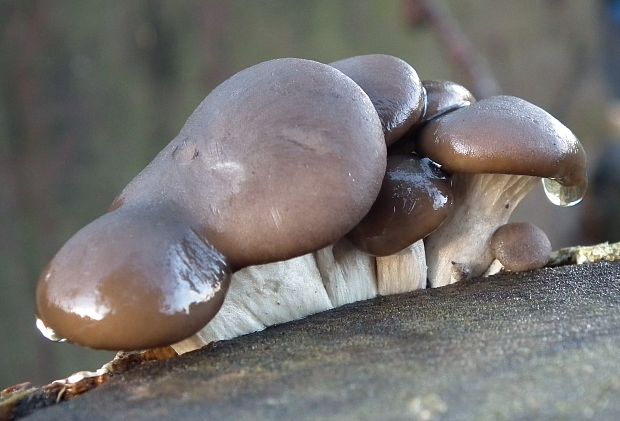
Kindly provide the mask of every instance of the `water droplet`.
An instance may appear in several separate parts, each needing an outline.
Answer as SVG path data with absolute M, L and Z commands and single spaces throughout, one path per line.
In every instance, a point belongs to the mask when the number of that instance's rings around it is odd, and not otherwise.
M 549 201 L 555 205 L 564 207 L 573 206 L 581 201 L 585 192 L 585 186 L 580 184 L 573 186 L 564 186 L 557 181 L 552 179 L 543 179 L 542 182 L 545 193 Z
M 54 330 L 47 326 L 45 324 L 41 319 L 37 317 L 36 322 L 36 326 L 42 335 L 46 338 L 52 341 L 57 342 L 65 342 L 66 340 L 67 339 L 63 338 L 56 334 Z

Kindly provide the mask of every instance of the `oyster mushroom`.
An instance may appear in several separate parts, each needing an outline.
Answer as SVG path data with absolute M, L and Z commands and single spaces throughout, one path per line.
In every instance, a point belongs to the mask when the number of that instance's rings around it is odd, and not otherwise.
M 421 126 L 431 120 L 441 115 L 472 104 L 476 102 L 475 98 L 465 87 L 450 81 L 424 80 L 422 85 L 426 94 L 426 104 L 423 116 L 417 124 L 411 127 L 409 131 L 396 142 L 390 146 L 389 153 L 406 154 L 414 152 Z
M 454 82 L 448 81 L 430 80 L 421 81 L 426 93 L 426 109 L 422 120 L 426 122 L 434 118 L 451 111 L 473 104 L 477 101 L 472 94 L 464 87 Z
M 329 64 L 352 78 L 369 96 L 381 120 L 387 146 L 389 146 L 400 140 L 410 129 L 420 123 L 426 107 L 426 97 L 424 89 L 415 70 L 403 60 L 389 55 L 375 54 L 352 57 L 337 61 Z M 376 216 L 371 215 L 348 237 L 359 248 L 365 252 L 376 256 L 376 282 L 381 294 L 398 293 L 426 287 L 426 268 L 423 243 L 413 240 L 402 244 L 402 239 L 392 246 L 394 256 L 388 256 L 385 251 L 370 250 L 368 235 L 365 244 L 361 244 L 363 230 L 369 235 L 371 225 L 380 226 Z M 388 217 L 388 213 L 381 209 L 388 209 L 386 198 L 394 193 L 391 189 L 395 187 L 395 183 L 389 182 L 386 175 L 383 187 L 383 197 L 379 198 L 372 213 Z M 362 256 L 354 259 L 355 250 L 349 250 L 350 258 L 347 267 L 337 264 L 328 266 L 328 268 L 336 269 L 336 273 L 344 271 L 351 272 L 353 262 L 363 263 L 366 259 Z M 421 193 L 420 185 L 413 187 L 417 193 Z M 409 204 L 414 203 L 417 199 L 411 196 Z M 375 220 L 376 224 L 370 223 L 371 219 Z M 335 271 L 327 271 L 329 276 Z M 387 238 L 382 241 L 387 244 Z M 376 235 L 376 241 L 380 241 Z
M 400 139 L 411 127 L 420 121 L 424 112 L 425 104 L 425 93 L 419 78 L 414 68 L 401 59 L 389 55 L 373 54 L 352 57 L 334 62 L 329 64 L 348 76 L 362 88 L 369 96 L 380 118 L 385 136 L 385 141 L 388 146 Z
M 93 348 L 130 350 L 152 348 L 170 344 L 190 336 L 212 318 L 221 306 L 229 284 L 230 270 L 223 255 L 197 233 L 178 215 L 179 209 L 160 207 L 141 208 L 126 206 L 117 211 L 106 214 L 88 225 L 71 238 L 57 254 L 41 275 L 37 290 L 37 303 L 39 316 L 46 328 L 52 330 L 52 335 Z
M 245 268 L 233 274 L 230 290 L 220 311 L 205 327 L 192 338 L 172 346 L 180 353 L 191 351 L 208 343 L 260 330 L 271 325 L 301 318 L 312 313 L 377 296 L 400 293 L 426 287 L 426 266 L 423 243 L 420 239 L 437 227 L 446 217 L 452 205 L 449 179 L 429 160 L 411 156 L 390 155 L 386 172 L 379 195 L 368 214 L 346 237 L 331 245 L 312 253 L 293 259 Z
M 190 117 L 176 138 L 126 187 L 114 203 L 110 212 L 83 228 L 60 250 L 41 277 L 38 289 L 39 314 L 45 326 L 73 342 L 102 349 L 133 350 L 175 343 L 195 333 L 216 314 L 225 296 L 228 274 L 249 266 L 294 258 L 335 243 L 356 225 L 369 210 L 380 189 L 386 164 L 386 147 L 379 117 L 368 97 L 358 85 L 333 67 L 303 59 L 280 59 L 261 63 L 234 75 L 211 92 Z M 303 265 L 293 275 L 301 288 L 288 291 L 299 300 L 291 306 L 309 306 L 296 313 L 305 315 L 326 309 L 330 300 L 312 297 L 324 285 L 316 267 L 313 272 Z M 230 290 L 241 295 L 252 286 L 233 275 Z M 292 314 L 275 305 L 268 312 Z M 285 282 L 266 285 L 275 290 Z M 297 267 L 301 259 L 284 264 Z M 199 282 L 196 272 L 206 275 Z M 245 296 L 246 304 L 255 298 Z M 263 280 L 274 274 L 267 271 Z
M 430 286 L 437 287 L 482 274 L 493 260 L 490 248 L 490 238 L 498 227 L 505 224 L 516 206 L 541 177 L 548 196 L 553 203 L 566 206 L 578 203 L 583 196 L 587 184 L 585 151 L 572 132 L 544 110 L 519 98 L 498 95 L 440 116 L 430 121 L 421 131 L 416 148 L 423 155 L 440 164 L 445 172 L 452 174 L 452 186 L 454 194 L 454 209 L 444 224 L 425 240 Z
M 121 193 L 119 200 L 125 204 L 147 204 L 155 201 L 170 200 L 184 205 L 191 214 L 198 216 L 202 234 L 225 256 L 234 270 L 253 265 L 283 260 L 314 251 L 338 240 L 365 215 L 378 193 L 386 166 L 386 150 L 378 117 L 367 95 L 350 79 L 330 66 L 304 59 L 277 59 L 255 65 L 236 74 L 215 88 L 191 115 L 178 135 Z
M 426 264 L 422 239 L 434 230 L 445 220 L 452 208 L 452 194 L 449 179 L 431 160 L 411 155 L 389 155 L 387 168 L 381 190 L 372 208 L 364 218 L 346 237 L 361 250 L 377 257 L 377 281 L 379 294 L 391 294 L 425 288 L 426 284 Z
M 223 307 L 216 317 L 195 337 L 174 346 L 177 351 L 185 352 L 213 341 L 224 339 L 259 330 L 270 325 L 300 318 L 312 313 L 385 294 L 408 291 L 426 287 L 426 269 L 423 246 L 421 241 L 391 259 L 391 266 L 384 263 L 385 258 L 375 257 L 361 250 L 347 238 L 342 238 L 335 243 L 299 258 L 248 268 L 234 274 L 231 289 Z M 329 64 L 348 76 L 367 93 L 380 118 L 386 144 L 392 143 L 419 121 L 424 111 L 424 92 L 415 70 L 403 60 L 388 55 L 365 55 L 342 60 Z M 281 305 L 282 311 L 265 313 L 263 309 Z M 281 295 L 287 291 L 291 291 L 290 301 Z M 260 288 L 260 294 L 256 285 L 270 285 L 271 289 Z M 309 296 L 299 296 L 302 290 L 308 291 Z M 322 281 L 323 289 L 316 287 Z M 312 305 L 305 304 L 304 300 L 310 301 Z
M 414 240 L 394 250 L 400 253 L 392 258 L 375 257 L 361 250 L 347 238 L 342 238 L 335 243 L 309 254 L 290 260 L 243 269 L 233 275 L 232 285 L 223 307 L 216 317 L 195 337 L 174 346 L 179 352 L 185 352 L 212 341 L 229 338 L 261 329 L 269 325 L 300 318 L 315 312 L 374 297 L 378 294 L 402 292 L 426 287 L 426 268 L 422 242 L 401 252 L 402 247 L 408 247 Z M 424 93 L 415 69 L 399 58 L 385 55 L 365 55 L 342 60 L 329 64 L 348 76 L 367 93 L 379 116 L 387 144 L 391 144 L 420 120 L 424 109 Z M 264 311 L 275 306 L 281 306 L 279 312 Z M 307 291 L 310 295 L 303 295 L 299 291 Z M 393 264 L 387 265 L 386 258 Z M 317 286 L 322 282 L 323 288 Z M 288 290 L 290 295 L 284 296 Z
M 519 272 L 532 270 L 541 268 L 547 264 L 552 250 L 550 241 L 544 231 L 538 227 L 528 222 L 518 222 L 504 225 L 496 230 L 491 239 L 491 248 L 494 258 L 507 270 Z

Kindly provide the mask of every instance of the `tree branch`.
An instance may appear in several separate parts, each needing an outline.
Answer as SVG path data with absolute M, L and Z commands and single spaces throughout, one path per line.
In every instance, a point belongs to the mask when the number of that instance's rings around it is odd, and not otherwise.
M 500 91 L 499 84 L 486 64 L 484 59 L 477 51 L 461 29 L 458 23 L 447 8 L 440 5 L 437 1 L 429 0 L 409 0 L 405 3 L 407 20 L 411 26 L 418 26 L 422 24 L 427 24 L 433 29 L 446 48 L 449 57 L 456 67 L 464 74 L 469 86 L 476 97 L 481 98 L 497 95 Z

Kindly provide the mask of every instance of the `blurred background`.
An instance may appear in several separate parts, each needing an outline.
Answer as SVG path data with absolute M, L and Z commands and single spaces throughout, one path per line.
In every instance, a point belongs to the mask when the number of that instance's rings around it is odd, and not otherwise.
M 620 240 L 619 204 L 620 168 L 620 73 L 616 73 L 620 59 L 620 8 L 617 1 L 549 0 L 338 0 L 182 1 L 144 0 L 111 2 L 0 0 L 0 389 L 23 380 L 41 384 L 80 370 L 97 368 L 114 355 L 46 341 L 35 331 L 34 291 L 38 274 L 59 247 L 78 229 L 104 212 L 118 192 L 173 138 L 197 104 L 218 84 L 244 67 L 276 57 L 301 57 L 327 62 L 358 54 L 381 53 L 396 55 L 414 66 L 422 79 L 450 79 L 465 85 L 481 97 L 499 93 L 520 96 L 548 110 L 577 133 L 589 155 L 592 185 L 584 202 L 575 208 L 561 209 L 548 204 L 540 189 L 531 194 L 512 219 L 533 221 L 549 234 L 554 247 Z

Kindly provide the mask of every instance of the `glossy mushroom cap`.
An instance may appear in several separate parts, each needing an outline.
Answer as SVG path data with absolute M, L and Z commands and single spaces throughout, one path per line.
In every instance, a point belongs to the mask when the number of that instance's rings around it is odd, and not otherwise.
M 449 81 L 428 80 L 421 81 L 426 93 L 426 109 L 423 117 L 423 121 L 428 121 L 441 115 L 472 104 L 476 102 L 474 96 L 464 87 L 454 82 Z
M 154 208 L 148 210 L 124 207 L 104 215 L 83 228 L 64 245 L 41 275 L 37 291 L 38 317 L 58 335 L 76 343 L 94 348 L 114 350 L 136 350 L 168 345 L 192 335 L 201 328 L 216 314 L 223 302 L 228 286 L 230 273 L 223 256 L 185 224 L 179 222 L 176 212 Z
M 433 119 L 422 129 L 417 146 L 418 151 L 441 165 L 447 173 L 494 173 L 536 176 L 551 179 L 558 187 L 556 204 L 571 205 L 581 201 L 587 185 L 585 151 L 573 133 L 547 112 L 524 100 L 509 96 L 497 96 L 482 100 L 470 106 L 461 108 Z
M 538 227 L 529 223 L 522 222 L 520 223 L 511 223 L 504 225 L 496 230 L 491 239 L 491 249 L 496 259 L 507 269 L 513 271 L 526 271 L 540 268 L 546 265 L 549 260 L 551 252 L 551 244 L 546 234 Z
M 416 71 L 406 62 L 398 58 L 387 55 L 376 54 L 370 55 L 357 56 L 337 61 L 329 64 L 351 78 L 368 94 L 380 117 L 385 137 L 385 141 L 388 146 L 396 141 L 411 127 L 421 119 L 425 105 L 425 94 Z
M 453 82 L 447 81 L 442 81 L 428 80 L 422 82 L 426 95 L 426 105 L 424 113 L 419 123 L 415 125 L 403 136 L 396 142 L 390 146 L 388 153 L 395 154 L 408 154 L 414 152 L 421 128 L 423 124 L 439 116 L 466 106 L 468 106 L 476 102 L 472 94 L 464 87 Z
M 437 228 L 449 214 L 453 203 L 449 178 L 429 159 L 403 155 L 389 155 L 386 173 L 380 192 L 375 203 L 367 215 L 347 236 L 358 248 L 367 253 L 378 256 L 387 256 L 398 252 L 424 237 Z
M 348 77 L 331 66 L 303 59 L 279 59 L 258 64 L 236 74 L 212 91 L 191 116 L 179 134 L 123 192 L 119 200 L 126 204 L 146 204 L 163 199 L 179 204 L 199 221 L 201 237 L 208 239 L 227 259 L 234 270 L 247 266 L 283 260 L 315 251 L 341 238 L 364 217 L 379 192 L 386 165 L 386 148 L 379 117 L 366 93 Z

